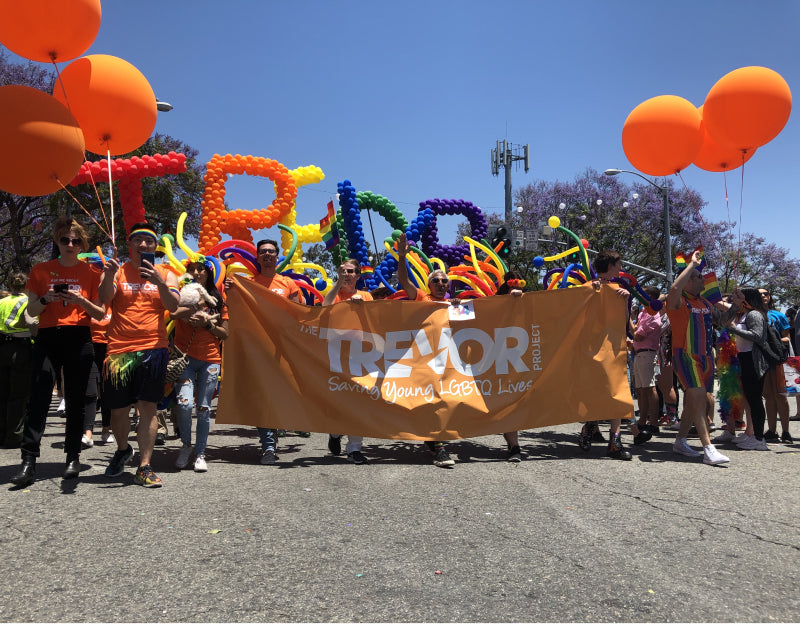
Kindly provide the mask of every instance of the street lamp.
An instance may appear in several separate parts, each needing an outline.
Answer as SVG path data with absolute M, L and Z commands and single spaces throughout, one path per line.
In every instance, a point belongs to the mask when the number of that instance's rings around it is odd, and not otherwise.
M 659 186 L 646 177 L 637 172 L 617 169 L 606 169 L 604 175 L 613 176 L 623 173 L 627 173 L 635 175 L 641 178 L 656 188 L 663 199 L 664 208 L 663 209 L 663 215 L 665 239 L 664 247 L 666 270 L 665 272 L 668 289 L 673 281 L 671 242 L 669 206 L 669 201 L 668 196 L 669 190 L 667 186 Z
M 156 100 L 157 109 L 158 111 L 163 112 L 167 112 L 171 111 L 174 107 L 168 102 L 160 101 Z

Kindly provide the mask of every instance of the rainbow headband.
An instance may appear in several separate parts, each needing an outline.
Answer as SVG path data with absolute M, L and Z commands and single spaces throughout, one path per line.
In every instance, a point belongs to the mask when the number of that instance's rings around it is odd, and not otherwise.
M 154 230 L 150 228 L 140 228 L 135 230 L 131 231 L 128 237 L 128 240 L 131 240 L 134 236 L 139 235 L 144 235 L 152 237 L 157 243 L 158 237 Z

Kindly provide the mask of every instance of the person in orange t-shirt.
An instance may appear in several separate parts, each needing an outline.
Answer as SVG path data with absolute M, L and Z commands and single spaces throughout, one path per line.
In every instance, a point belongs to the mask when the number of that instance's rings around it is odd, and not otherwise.
M 410 247 L 407 241 L 407 237 L 405 232 L 398 237 L 397 246 L 399 260 L 397 273 L 399 284 L 405 291 L 409 300 L 418 301 L 446 302 L 446 296 L 449 285 L 449 279 L 443 270 L 433 270 L 428 277 L 428 287 L 431 294 L 427 294 L 415 286 L 409 277 L 406 262 L 406 257 Z M 425 444 L 434 457 L 433 462 L 435 466 L 445 468 L 452 468 L 456 462 L 449 456 L 442 441 L 426 441 Z M 454 304 L 459 303 L 456 298 L 449 301 Z
M 358 260 L 348 258 L 338 267 L 338 279 L 324 298 L 322 305 L 327 306 L 344 301 L 360 302 L 365 301 L 373 301 L 373 296 L 368 292 L 355 289 L 360 276 L 360 264 Z M 362 454 L 363 436 L 348 435 L 348 440 L 345 451 L 348 461 L 358 465 L 369 463 L 368 459 Z M 341 435 L 329 434 L 328 448 L 332 455 L 337 456 L 341 454 Z
M 196 456 L 194 466 L 195 472 L 205 472 L 207 468 L 205 455 L 210 425 L 210 407 L 220 374 L 221 356 L 221 341 L 228 337 L 227 307 L 224 303 L 223 296 L 215 287 L 211 262 L 198 261 L 187 264 L 187 272 L 195 282 L 203 286 L 211 297 L 217 300 L 216 306 L 208 306 L 202 301 L 196 306 L 187 307 L 181 306 L 170 316 L 176 319 L 174 344 L 182 352 L 188 354 L 188 364 L 175 385 L 177 403 L 176 408 L 177 421 L 183 445 L 174 466 L 180 470 L 186 467 L 194 449 Z M 195 395 L 196 399 L 197 422 L 195 446 L 191 444 L 192 411 L 195 406 Z
M 65 446 L 66 464 L 63 479 L 76 479 L 80 471 L 79 459 L 84 417 L 84 399 L 93 359 L 93 351 L 90 333 L 90 318 L 102 318 L 104 310 L 99 304 L 99 274 L 78 258 L 79 252 L 88 250 L 88 234 L 81 224 L 69 217 L 61 217 L 55 223 L 53 234 L 59 253 L 59 258 L 35 265 L 30 272 L 27 285 L 28 314 L 39 317 L 39 328 L 33 351 L 33 380 L 21 447 L 22 463 L 20 472 L 11 479 L 18 488 L 29 485 L 35 481 L 35 463 L 39 454 L 54 383 L 54 371 L 63 369 L 66 412 Z
M 150 463 L 157 433 L 157 404 L 163 395 L 169 353 L 164 311 L 174 312 L 178 306 L 179 295 L 176 275 L 165 265 L 154 265 L 151 261 L 157 245 L 157 233 L 148 223 L 137 223 L 131 227 L 128 239 L 129 261 L 121 264 L 114 258 L 107 259 L 100 286 L 100 300 L 111 306 L 112 316 L 108 329 L 108 354 L 105 362 L 103 395 L 111 410 L 111 424 L 118 447 L 105 472 L 108 477 L 120 476 L 133 452 L 128 440 L 130 433 L 130 409 L 134 404 L 139 414 L 137 433 L 140 455 L 140 464 L 135 476 L 135 482 L 146 487 L 161 487 L 162 481 L 152 470 Z

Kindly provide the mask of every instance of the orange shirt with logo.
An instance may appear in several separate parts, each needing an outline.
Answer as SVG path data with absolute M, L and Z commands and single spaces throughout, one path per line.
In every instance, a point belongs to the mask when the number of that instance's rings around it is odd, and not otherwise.
M 278 274 L 274 275 L 271 279 L 262 274 L 258 274 L 252 279 L 257 283 L 261 284 L 269 289 L 273 292 L 286 298 L 289 298 L 296 293 L 302 302 L 302 295 L 300 289 L 294 280 L 288 277 Z
M 357 290 L 352 293 L 344 293 L 340 290 L 333 302 L 333 303 L 337 303 L 342 301 L 346 301 L 350 299 L 355 295 L 360 295 L 364 301 L 372 301 L 374 300 L 371 294 L 367 291 L 361 291 Z
M 183 319 L 177 319 L 175 326 L 174 342 L 176 347 L 184 353 L 188 352 L 189 357 L 209 363 L 221 363 L 221 341 L 204 327 L 195 328 Z M 220 315 L 220 322 L 229 320 L 227 306 L 223 305 L 222 311 Z M 212 309 L 206 307 L 205 312 L 214 313 Z
M 157 286 L 141 277 L 138 270 L 129 261 L 120 267 L 115 280 L 116 292 L 110 303 L 112 315 L 108 328 L 108 354 L 132 352 L 158 348 L 166 348 L 168 344 L 165 319 L 165 307 L 161 300 Z M 154 266 L 165 280 L 170 271 L 164 264 Z
M 98 291 L 100 280 L 100 274 L 94 270 L 85 262 L 80 262 L 76 265 L 71 267 L 64 267 L 57 259 L 38 264 L 33 267 L 28 278 L 27 289 L 38 298 L 43 296 L 54 286 L 58 284 L 67 284 L 69 290 L 73 292 L 80 292 L 87 300 L 94 301 L 98 300 Z M 39 329 L 61 326 L 89 326 L 91 318 L 83 308 L 75 303 L 66 305 L 60 301 L 53 301 L 48 304 L 39 316 Z

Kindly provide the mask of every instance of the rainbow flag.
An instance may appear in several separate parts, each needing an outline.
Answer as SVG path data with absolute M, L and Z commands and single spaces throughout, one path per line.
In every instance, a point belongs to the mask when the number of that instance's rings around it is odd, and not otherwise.
M 361 265 L 360 270 L 361 268 L 361 277 L 374 274 L 374 269 L 372 266 L 366 265 Z
M 340 238 L 336 221 L 336 217 L 333 200 L 330 200 L 327 205 L 327 214 L 320 222 L 320 231 L 322 235 L 322 239 L 325 244 L 327 250 L 329 250 L 340 242 Z
M 715 272 L 711 271 L 703 275 L 704 283 L 704 288 L 700 295 L 702 297 L 706 299 L 713 304 L 723 301 L 717 277 Z
M 675 261 L 677 266 L 681 271 L 686 268 L 689 263 L 694 252 L 695 251 L 700 251 L 702 260 L 700 266 L 698 267 L 700 271 L 707 266 L 707 263 L 704 254 L 702 245 L 699 245 L 694 251 L 689 253 L 685 254 L 682 252 L 678 252 L 675 257 Z

